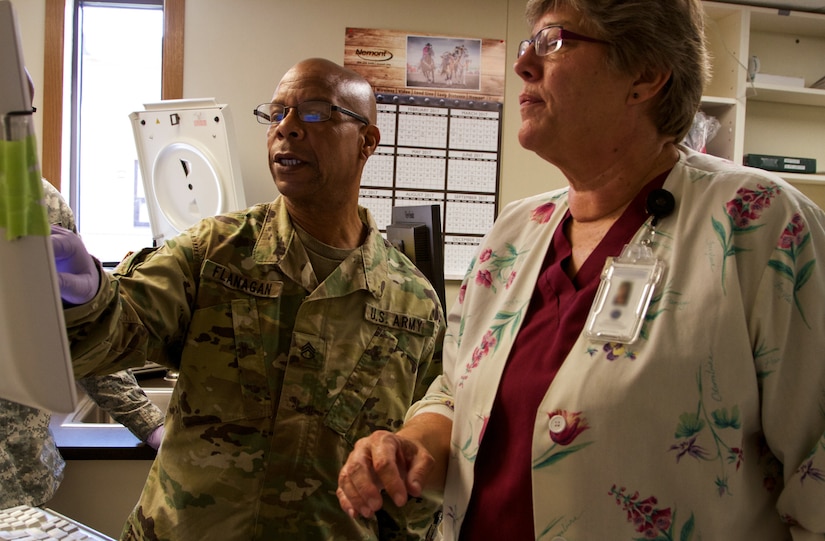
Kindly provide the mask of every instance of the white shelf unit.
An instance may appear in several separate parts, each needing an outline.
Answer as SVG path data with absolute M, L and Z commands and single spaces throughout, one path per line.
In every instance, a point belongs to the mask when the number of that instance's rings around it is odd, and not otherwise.
M 713 78 L 706 89 L 702 102 L 702 111 L 721 120 L 721 128 L 715 138 L 708 143 L 707 152 L 741 163 L 745 155 L 750 153 L 813 158 L 817 161 L 818 174 L 780 173 L 783 177 L 814 199 L 820 206 L 825 207 L 825 90 L 806 88 L 825 75 L 825 15 L 729 3 L 705 1 L 706 30 L 713 62 Z M 805 79 L 805 88 L 750 82 L 748 74 L 748 61 L 753 55 L 759 59 L 761 73 Z

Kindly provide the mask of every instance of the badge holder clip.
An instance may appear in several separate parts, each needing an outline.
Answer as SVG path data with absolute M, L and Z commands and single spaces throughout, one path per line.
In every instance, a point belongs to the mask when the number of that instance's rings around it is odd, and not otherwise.
M 655 256 L 650 246 L 656 233 L 655 228 L 659 218 L 666 216 L 673 210 L 673 196 L 663 190 L 657 190 L 652 196 L 665 199 L 663 202 L 652 197 L 648 201 L 648 210 L 653 216 L 646 225 L 647 234 L 643 240 L 625 245 L 620 256 L 615 258 L 608 258 L 603 269 L 599 286 L 585 326 L 585 333 L 590 340 L 631 344 L 638 339 L 650 304 L 657 286 L 665 274 L 666 267 L 665 262 Z

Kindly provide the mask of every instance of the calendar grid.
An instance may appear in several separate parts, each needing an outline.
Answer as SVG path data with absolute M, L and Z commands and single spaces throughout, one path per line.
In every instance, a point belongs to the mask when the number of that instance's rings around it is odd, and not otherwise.
M 445 245 L 444 249 L 445 278 L 462 279 L 483 235 L 490 229 L 498 212 L 499 164 L 501 131 L 501 103 L 453 99 L 435 99 L 428 97 L 381 93 L 376 96 L 379 102 L 377 124 L 381 133 L 381 142 L 367 164 L 362 177 L 359 203 L 370 209 L 382 233 L 391 220 L 392 206 L 435 204 L 440 205 Z

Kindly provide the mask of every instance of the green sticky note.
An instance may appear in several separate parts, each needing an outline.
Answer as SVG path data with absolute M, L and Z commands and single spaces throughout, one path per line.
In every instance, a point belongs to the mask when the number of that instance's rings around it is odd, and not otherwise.
M 22 139 L 11 141 L 0 141 L 0 227 L 5 229 L 7 240 L 29 235 L 46 236 L 50 231 L 47 210 L 45 206 L 41 175 L 37 158 L 36 139 L 33 134 Z

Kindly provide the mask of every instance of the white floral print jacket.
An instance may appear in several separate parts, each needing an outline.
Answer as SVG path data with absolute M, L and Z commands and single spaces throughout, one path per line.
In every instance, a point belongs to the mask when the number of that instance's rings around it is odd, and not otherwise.
M 653 539 L 760 541 L 825 539 L 825 214 L 801 193 L 773 174 L 743 167 L 680 147 L 681 156 L 663 185 L 675 196 L 676 210 L 658 223 L 654 253 L 668 264 L 666 274 L 649 307 L 640 339 L 631 345 L 593 342 L 581 334 L 548 390 L 535 417 L 533 436 L 533 497 L 535 538 L 540 540 Z M 474 460 L 506 360 L 533 291 L 545 252 L 567 209 L 566 189 L 511 203 L 502 212 L 471 265 L 449 319 L 444 348 L 444 373 L 409 413 L 438 412 L 453 419 L 451 460 L 445 487 L 443 537 L 457 540 L 472 488 Z

